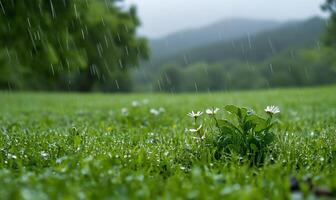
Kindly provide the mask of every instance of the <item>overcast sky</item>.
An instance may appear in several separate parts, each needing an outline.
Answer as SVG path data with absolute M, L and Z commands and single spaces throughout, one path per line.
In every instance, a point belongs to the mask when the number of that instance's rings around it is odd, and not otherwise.
M 135 4 L 138 8 L 138 14 L 142 22 L 142 26 L 139 30 L 139 34 L 154 38 L 161 37 L 170 33 L 190 28 L 195 28 L 213 23 L 214 22 L 224 19 L 228 19 L 236 17 L 240 17 L 258 19 L 272 19 L 284 21 L 294 19 L 302 19 L 317 15 L 321 15 L 320 6 L 325 0 L 124 0 L 128 4 Z

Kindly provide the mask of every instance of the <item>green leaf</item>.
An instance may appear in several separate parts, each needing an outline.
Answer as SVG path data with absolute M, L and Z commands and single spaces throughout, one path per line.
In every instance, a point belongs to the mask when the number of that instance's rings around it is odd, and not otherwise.
M 238 114 L 240 110 L 241 109 L 237 106 L 233 105 L 226 105 L 224 108 L 225 110 L 233 114 L 238 115 Z
M 258 150 L 257 146 L 255 144 L 251 143 L 250 145 L 250 149 L 251 148 L 253 152 L 257 152 Z
M 244 107 L 241 107 L 241 108 L 237 106 L 233 105 L 228 105 L 224 107 L 224 109 L 232 114 L 236 115 L 238 119 L 241 124 L 241 126 L 244 122 L 245 118 L 248 114 L 246 113 L 248 113 L 248 109 Z
M 241 130 L 239 128 L 229 121 L 224 119 L 225 120 L 218 120 L 218 124 L 221 130 L 222 134 L 229 134 L 238 133 L 243 134 Z
M 267 129 L 268 125 L 267 121 L 266 119 L 259 116 L 255 114 L 252 115 L 248 116 L 247 117 L 246 121 L 252 123 L 256 126 L 253 127 L 253 131 L 257 132 L 261 132 Z
M 263 142 L 265 146 L 266 146 L 272 143 L 275 139 L 275 135 L 271 132 L 266 132 L 263 138 Z

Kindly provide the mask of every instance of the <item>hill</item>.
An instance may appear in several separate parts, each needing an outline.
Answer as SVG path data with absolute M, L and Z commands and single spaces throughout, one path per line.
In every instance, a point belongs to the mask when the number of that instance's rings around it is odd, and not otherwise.
M 255 35 L 247 35 L 243 37 L 229 41 L 218 42 L 205 45 L 197 48 L 189 49 L 183 53 L 179 52 L 174 55 L 164 58 L 154 63 L 157 66 L 172 62 L 186 65 L 198 62 L 218 62 L 230 59 L 253 62 L 262 61 L 271 57 L 289 48 L 293 49 L 313 47 L 317 45 L 324 31 L 325 25 L 325 21 L 319 17 L 315 17 L 304 21 L 287 23 L 273 30 L 266 31 Z
M 223 20 L 201 28 L 187 30 L 175 33 L 159 39 L 150 40 L 150 45 L 152 52 L 152 59 L 154 60 L 161 57 L 170 55 L 181 51 L 199 46 L 205 45 L 210 43 L 226 41 L 242 37 L 249 34 L 252 35 L 264 31 L 273 29 L 280 26 L 282 24 L 280 22 L 268 20 L 255 20 L 239 18 L 234 18 L 236 19 Z

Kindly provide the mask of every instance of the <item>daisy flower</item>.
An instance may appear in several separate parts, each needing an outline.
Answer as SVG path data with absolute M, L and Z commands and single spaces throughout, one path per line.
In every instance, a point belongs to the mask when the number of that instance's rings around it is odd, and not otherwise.
M 138 101 L 133 101 L 132 104 L 133 107 L 137 107 L 141 105 L 140 104 Z
M 204 112 L 198 111 L 196 112 L 192 111 L 186 115 L 190 116 L 189 117 L 195 118 L 200 117 L 203 113 Z
M 160 113 L 160 111 L 156 109 L 152 108 L 151 110 L 150 108 L 150 113 L 156 116 L 158 116 Z
M 272 105 L 271 106 L 267 106 L 265 109 L 265 112 L 271 115 L 280 113 L 280 111 L 279 107 Z
M 122 108 L 121 110 L 121 114 L 125 116 L 126 116 L 130 113 L 129 112 L 127 108 Z
M 211 109 L 206 109 L 206 113 L 211 116 L 216 114 L 220 109 L 218 108 L 209 108 Z

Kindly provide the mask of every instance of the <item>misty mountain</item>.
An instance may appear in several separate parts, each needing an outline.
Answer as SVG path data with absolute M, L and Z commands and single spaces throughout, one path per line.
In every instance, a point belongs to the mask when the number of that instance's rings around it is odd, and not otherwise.
M 165 63 L 178 63 L 182 65 L 188 65 L 197 62 L 218 62 L 230 59 L 252 62 L 260 62 L 281 52 L 286 49 L 290 48 L 294 49 L 301 48 L 305 48 L 317 46 L 325 29 L 325 22 L 323 18 L 315 17 L 304 21 L 296 22 L 290 22 L 283 25 L 272 30 L 265 31 L 254 35 L 246 35 L 240 38 L 229 41 L 225 41 L 212 43 L 202 46 L 190 49 L 177 53 L 174 55 L 163 58 L 152 65 L 159 66 Z
M 179 32 L 169 35 L 163 38 L 150 40 L 150 45 L 152 52 L 152 59 L 154 60 L 160 57 L 167 56 L 171 55 L 184 50 L 211 43 L 218 42 L 226 41 L 234 39 L 248 35 L 253 35 L 260 32 L 273 29 L 280 26 L 282 24 L 280 22 L 268 20 L 255 20 L 249 19 L 237 18 L 233 19 L 225 20 L 203 27 L 196 29 L 192 29 Z

